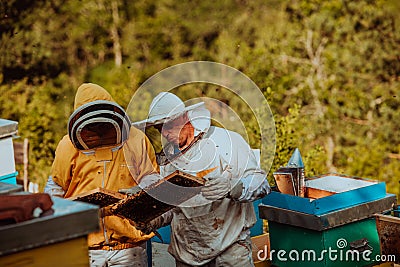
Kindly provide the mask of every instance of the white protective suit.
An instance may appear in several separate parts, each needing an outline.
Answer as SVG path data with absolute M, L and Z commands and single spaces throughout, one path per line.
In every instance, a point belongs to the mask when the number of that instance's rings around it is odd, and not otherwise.
M 228 196 L 212 202 L 208 201 L 200 194 L 185 202 L 178 208 L 163 214 L 156 223 L 155 228 L 171 223 L 171 242 L 168 250 L 175 258 L 179 262 L 194 266 L 201 266 L 213 260 L 226 251 L 232 254 L 234 260 L 236 252 L 231 249 L 232 245 L 241 241 L 249 243 L 250 228 L 256 223 L 255 211 L 251 202 L 264 196 L 270 192 L 270 187 L 266 178 L 266 173 L 260 167 L 251 148 L 239 134 L 219 127 L 210 126 L 209 111 L 203 107 L 187 113 L 195 131 L 194 136 L 202 136 L 185 151 L 177 156 L 170 156 L 175 149 L 169 143 L 164 149 L 165 156 L 173 160 L 169 163 L 160 167 L 162 177 L 178 170 L 194 175 L 207 170 L 213 170 L 204 177 L 208 179 L 230 178 L 232 187 L 240 180 L 243 184 L 242 194 L 236 200 Z M 251 247 L 248 254 L 248 264 L 240 266 L 252 266 L 251 253 Z M 235 264 L 242 264 L 238 260 Z

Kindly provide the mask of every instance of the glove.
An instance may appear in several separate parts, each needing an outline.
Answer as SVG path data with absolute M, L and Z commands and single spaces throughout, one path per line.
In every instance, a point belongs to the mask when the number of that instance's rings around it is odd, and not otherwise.
M 217 177 L 219 178 L 208 179 L 202 189 L 202 195 L 207 199 L 211 201 L 213 201 L 227 197 L 234 199 L 238 199 L 242 194 L 243 188 L 243 183 L 239 180 L 235 180 L 236 184 L 234 185 L 232 189 L 231 188 L 231 182 L 232 182 L 229 178 L 223 177 Z
M 157 233 L 157 229 L 161 227 L 162 227 L 163 220 L 162 216 L 160 216 L 152 220 L 148 223 L 147 224 L 143 223 L 137 223 L 130 220 L 129 220 L 132 225 L 135 226 L 136 229 L 148 235 L 154 232 L 158 237 Z M 162 241 L 161 237 L 160 238 Z
M 148 235 L 154 232 L 156 232 L 157 228 L 155 224 L 154 220 L 157 220 L 157 218 L 153 220 L 146 224 L 142 223 L 134 223 L 135 228 L 138 230 L 139 230 L 145 234 Z M 131 223 L 132 225 L 132 222 Z
M 204 186 L 203 186 L 201 191 L 203 196 L 207 199 L 211 201 L 214 201 L 226 197 L 230 191 L 230 181 L 228 178 L 224 177 L 220 177 L 216 178 L 211 178 L 207 180 L 206 181 Z
M 236 200 L 240 198 L 241 197 L 243 192 L 244 186 L 242 181 L 238 180 L 236 184 L 233 186 L 232 190 L 228 193 L 228 197 Z
M 46 193 L 52 196 L 63 197 L 65 194 L 65 192 L 60 185 L 57 184 L 52 178 L 52 176 L 49 176 L 46 184 L 44 189 L 44 193 Z
M 108 205 L 110 206 L 106 206 L 102 208 L 100 208 L 100 213 L 99 213 L 101 218 L 109 216 L 114 215 L 112 211 L 112 205 Z
M 162 178 L 159 174 L 150 174 L 143 177 L 138 185 L 131 187 L 132 188 L 122 189 L 118 190 L 119 193 L 122 193 L 130 196 L 133 195 L 134 195 L 141 191 L 142 189 L 152 185 L 155 183 L 163 179 Z
M 117 191 L 120 193 L 125 194 L 129 196 L 134 195 L 136 194 L 142 190 L 140 186 L 136 185 L 138 186 L 134 186 L 130 188 L 125 189 L 121 189 Z
M 158 227 L 155 227 L 155 226 L 152 222 L 157 219 L 157 218 L 152 221 L 150 221 L 150 223 L 146 225 L 140 225 L 136 224 L 135 227 L 136 229 L 141 231 L 143 233 L 147 235 L 153 233 L 159 238 L 162 243 L 164 243 L 163 239 L 159 232 L 157 232 Z
M 113 213 L 112 208 L 113 210 L 113 205 L 109 205 L 100 209 L 100 216 L 101 218 L 114 215 L 118 216 L 124 219 L 127 219 L 131 225 L 135 227 L 136 229 L 141 231 L 146 234 L 150 234 L 158 229 L 158 223 L 160 223 L 161 217 L 160 219 L 161 216 L 154 219 L 147 224 L 142 223 L 138 223 L 128 218 L 123 217 L 117 214 L 117 215 Z

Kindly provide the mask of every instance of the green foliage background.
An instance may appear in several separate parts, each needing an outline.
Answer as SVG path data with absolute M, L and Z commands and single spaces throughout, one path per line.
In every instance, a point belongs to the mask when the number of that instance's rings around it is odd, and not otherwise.
M 194 60 L 208 60 L 226 64 L 242 71 L 258 85 L 269 102 L 276 124 L 276 153 L 270 174 L 280 166 L 285 165 L 294 149 L 299 147 L 305 162 L 307 176 L 333 172 L 385 181 L 389 191 L 400 195 L 400 136 L 399 132 L 400 108 L 400 49 L 399 13 L 400 7 L 399 1 L 367 0 L 361 1 L 339 0 L 327 1 L 319 0 L 267 1 L 261 0 L 187 1 L 163 0 L 137 1 L 115 0 L 106 1 L 70 0 L 33 1 L 21 0 L 9 0 L 0 2 L 0 117 L 19 121 L 19 135 L 30 139 L 30 178 L 43 186 L 49 172 L 57 143 L 66 132 L 66 124 L 72 111 L 75 90 L 83 82 L 97 83 L 108 89 L 118 103 L 126 107 L 135 91 L 147 78 L 168 66 Z M 258 147 L 260 126 L 246 113 L 247 109 L 241 101 L 212 86 L 200 86 L 190 93 L 217 98 L 228 104 L 245 118 L 247 133 L 252 147 Z M 139 104 L 147 104 L 152 100 L 150 95 Z M 148 111 L 143 109 L 140 116 L 144 117 Z M 186 91 L 182 89 L 181 96 L 185 97 Z

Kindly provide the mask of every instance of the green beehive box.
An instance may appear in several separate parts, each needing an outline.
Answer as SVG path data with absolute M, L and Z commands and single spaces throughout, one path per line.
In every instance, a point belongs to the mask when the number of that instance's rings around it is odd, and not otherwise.
M 302 266 L 311 267 L 332 267 L 330 266 L 345 267 L 372 266 L 378 264 L 376 260 L 380 253 L 380 243 L 376 225 L 375 219 L 366 219 L 359 221 L 322 231 L 317 231 L 275 222 L 268 221 L 270 237 L 272 265 L 282 267 L 298 267 Z

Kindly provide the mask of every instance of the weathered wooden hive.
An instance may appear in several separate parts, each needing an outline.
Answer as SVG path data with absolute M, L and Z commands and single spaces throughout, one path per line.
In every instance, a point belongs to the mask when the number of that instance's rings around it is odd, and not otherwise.
M 179 171 L 175 171 L 160 181 L 113 205 L 112 212 L 117 215 L 127 218 L 137 223 L 146 223 L 159 216 L 167 211 L 191 198 L 200 192 L 200 186 L 204 185 L 204 180 L 200 178 Z

